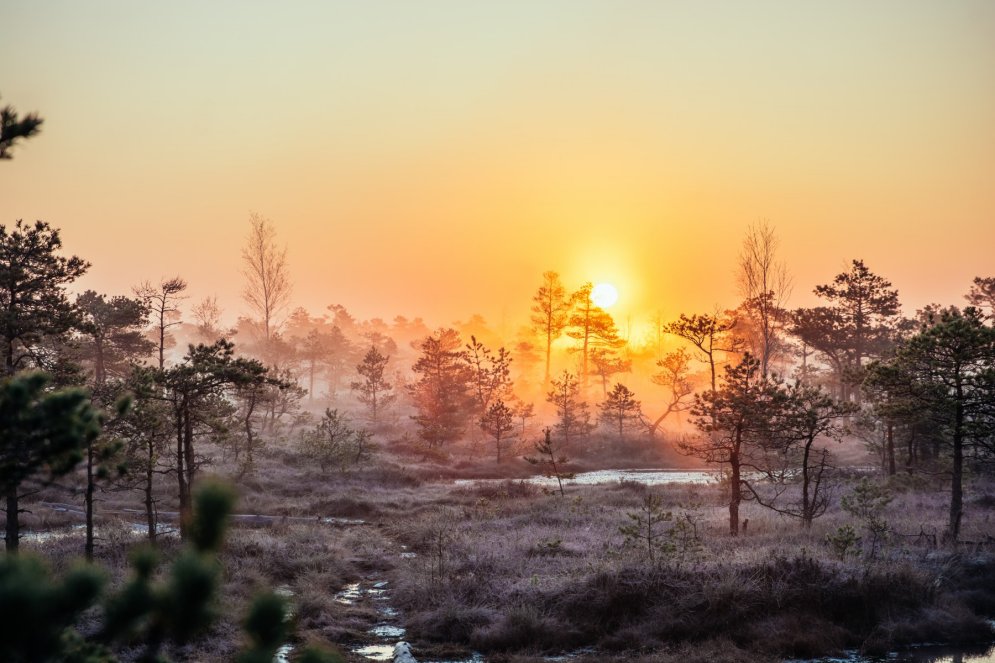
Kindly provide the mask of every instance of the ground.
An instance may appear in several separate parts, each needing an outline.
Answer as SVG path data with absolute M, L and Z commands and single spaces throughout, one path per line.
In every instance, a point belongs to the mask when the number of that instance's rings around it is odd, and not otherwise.
M 302 460 L 290 439 L 263 449 L 251 474 L 236 479 L 236 464 L 218 454 L 210 471 L 237 481 L 240 513 L 315 517 L 315 521 L 232 527 L 224 551 L 223 616 L 210 636 L 184 655 L 228 659 L 240 644 L 238 623 L 251 596 L 264 588 L 279 588 L 293 597 L 297 627 L 295 646 L 308 642 L 335 643 L 351 660 L 363 660 L 354 650 L 391 641 L 392 630 L 370 632 L 377 626 L 403 627 L 420 660 L 465 659 L 472 651 L 485 652 L 488 661 L 529 659 L 574 651 L 580 660 L 704 661 L 708 660 L 763 661 L 830 654 L 849 648 L 883 652 L 924 638 L 966 642 L 993 639 L 988 617 L 995 614 L 995 561 L 990 550 L 995 484 L 979 477 L 969 485 L 963 539 L 974 542 L 951 548 L 937 547 L 930 535 L 942 533 L 947 496 L 939 480 L 898 478 L 889 482 L 893 499 L 882 516 L 891 531 L 874 551 L 862 523 L 835 506 L 808 531 L 798 521 L 747 503 L 740 516 L 751 521 L 744 536 L 729 537 L 726 492 L 722 484 L 646 486 L 630 482 L 568 487 L 564 497 L 511 477 L 525 477 L 532 468 L 518 458 L 495 470 L 486 459 L 446 464 L 407 453 L 403 445 L 382 451 L 374 461 L 346 472 L 324 471 Z M 127 567 L 127 549 L 138 541 L 120 517 L 102 518 L 98 561 L 123 578 Z M 651 561 L 648 542 L 621 533 L 652 493 L 660 498 L 661 519 Z M 83 551 L 80 531 L 66 537 L 24 541 L 63 569 Z M 79 522 L 75 515 L 34 505 L 25 520 L 31 530 L 57 529 Z M 97 508 L 103 513 L 139 506 L 134 493 L 109 491 Z M 848 524 L 862 540 L 841 554 L 826 541 Z M 33 499 L 67 502 L 74 498 L 51 487 Z M 495 475 L 494 479 L 454 486 L 453 475 Z M 352 525 L 318 521 L 319 516 L 363 521 Z M 180 544 L 168 537 L 161 542 L 168 557 Z

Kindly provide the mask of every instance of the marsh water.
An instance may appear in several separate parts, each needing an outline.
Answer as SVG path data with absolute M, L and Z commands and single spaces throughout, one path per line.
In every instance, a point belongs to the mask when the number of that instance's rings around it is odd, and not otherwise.
M 707 484 L 717 481 L 721 474 L 712 470 L 690 470 L 652 468 L 654 469 L 609 469 L 578 473 L 572 478 L 563 480 L 564 485 L 591 485 L 607 483 L 628 482 L 656 485 L 676 483 L 699 484 Z M 522 480 L 522 481 L 546 487 L 556 487 L 557 478 L 540 475 L 536 475 Z M 454 481 L 454 485 L 461 486 L 484 483 L 502 482 L 506 479 L 463 479 Z
M 884 656 L 874 657 L 863 656 L 857 653 L 851 653 L 838 657 L 829 657 L 817 659 L 793 659 L 784 663 L 995 663 L 995 644 L 962 648 L 926 645 L 899 652 L 894 652 Z

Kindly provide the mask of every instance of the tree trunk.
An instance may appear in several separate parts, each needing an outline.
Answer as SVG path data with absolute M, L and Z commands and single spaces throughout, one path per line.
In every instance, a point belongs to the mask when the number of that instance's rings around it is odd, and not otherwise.
M 85 557 L 88 562 L 92 562 L 94 554 L 94 525 L 93 508 L 95 485 L 93 470 L 94 455 L 93 450 L 93 443 L 92 441 L 87 444 L 87 458 L 86 473 L 87 481 L 85 493 L 85 514 L 86 528 Z
M 889 476 L 895 476 L 897 471 L 896 468 L 895 445 L 894 440 L 894 426 L 893 422 L 889 420 L 887 424 L 887 443 L 888 465 L 888 470 Z
M 810 482 L 809 465 L 810 453 L 813 439 L 809 437 L 804 447 L 802 465 L 802 517 L 803 527 L 807 529 L 811 528 L 813 517 L 813 511 L 811 503 L 810 490 Z
M 545 366 L 544 387 L 544 391 L 548 389 L 550 382 L 551 353 L 552 337 L 552 333 L 551 324 L 547 326 L 547 336 L 546 359 Z
M 6 496 L 6 516 L 5 539 L 5 550 L 10 553 L 16 553 L 19 546 L 19 517 L 18 486 L 15 485 L 8 489 Z M 14 375 L 14 363 L 13 356 L 14 352 L 13 341 L 7 340 L 5 347 L 5 370 L 8 378 Z
M 252 428 L 251 420 L 256 404 L 256 393 L 253 391 L 250 396 L 246 408 L 246 415 L 244 423 L 244 427 L 246 436 L 246 464 L 242 474 L 251 472 L 253 465 L 253 454 L 254 438 Z
M 315 367 L 315 361 L 312 359 L 309 364 L 309 385 L 308 396 L 309 402 L 313 402 L 314 385 Z
M 186 473 L 185 490 L 186 490 L 185 509 L 181 509 L 181 530 L 185 524 L 187 536 L 192 520 L 192 493 L 195 475 L 195 463 L 193 441 L 193 424 L 188 406 L 184 414 L 183 443 L 184 469 Z M 181 531 L 181 539 L 186 538 Z
M 6 516 L 5 541 L 5 548 L 8 553 L 16 553 L 19 547 L 19 508 L 17 488 L 15 487 L 8 490 L 6 497 Z
M 741 486 L 740 460 L 738 453 L 733 452 L 730 457 L 730 466 L 731 470 L 730 485 L 729 519 L 730 533 L 733 536 L 738 536 L 739 532 L 739 507 L 742 499 Z
M 963 420 L 964 420 L 962 387 L 958 378 L 956 389 L 957 400 L 955 408 L 955 417 L 953 437 L 953 453 L 951 477 L 951 498 L 948 529 L 946 539 L 954 543 L 958 540 L 962 516 L 963 486 Z
M 160 316 L 159 327 L 159 342 L 158 353 L 159 369 L 161 372 L 164 368 L 164 353 L 165 331 L 166 327 L 165 322 L 165 302 L 163 302 L 162 308 L 159 312 Z
M 144 502 L 145 506 L 147 523 L 147 533 L 149 541 L 155 543 L 157 531 L 156 517 L 153 496 L 153 487 L 154 473 L 153 468 L 154 456 L 153 441 L 150 437 L 149 445 L 148 464 L 146 468 L 145 485 L 144 490 L 145 498 Z
M 182 405 L 176 414 L 176 469 L 177 475 L 181 538 L 185 540 L 189 534 L 188 530 L 189 524 L 187 516 L 191 509 L 187 477 L 184 465 L 184 421 Z

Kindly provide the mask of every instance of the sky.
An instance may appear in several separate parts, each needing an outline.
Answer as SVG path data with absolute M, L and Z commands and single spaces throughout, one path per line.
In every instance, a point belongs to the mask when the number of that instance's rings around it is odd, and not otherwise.
M 995 3 L 988 0 L 787 2 L 550 1 L 188 2 L 0 2 L 0 102 L 43 115 L 44 129 L 0 165 L 0 224 L 40 218 L 61 229 L 66 249 L 94 263 L 79 286 L 125 295 L 137 282 L 180 274 L 190 283 L 191 301 L 216 294 L 229 319 L 248 312 L 241 300 L 240 254 L 252 211 L 272 219 L 288 254 L 296 303 L 317 314 L 340 302 L 359 317 L 423 316 L 433 326 L 480 315 L 506 329 L 523 320 L 543 271 L 556 270 L 571 289 L 586 281 L 614 283 L 621 296 L 612 313 L 631 322 L 736 306 L 736 259 L 747 227 L 763 219 L 775 227 L 793 284 L 792 306 L 815 305 L 811 291 L 859 258 L 898 287 L 907 314 L 929 302 L 960 303 L 974 276 L 995 275 Z

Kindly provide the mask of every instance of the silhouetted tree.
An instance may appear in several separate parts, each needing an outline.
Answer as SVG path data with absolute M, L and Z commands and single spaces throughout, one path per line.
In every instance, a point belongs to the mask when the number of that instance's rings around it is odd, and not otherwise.
M 946 538 L 951 541 L 958 540 L 963 512 L 963 482 L 965 458 L 971 450 L 980 457 L 992 453 L 995 436 L 995 343 L 995 329 L 985 325 L 982 313 L 977 308 L 969 307 L 962 311 L 949 309 L 932 318 L 928 326 L 899 346 L 893 360 L 899 371 L 907 373 L 912 379 L 907 395 L 942 433 L 941 439 L 950 451 L 951 498 Z
M 769 447 L 764 464 L 752 463 L 753 467 L 765 474 L 775 486 L 775 494 L 770 497 L 756 490 L 749 481 L 742 482 L 754 501 L 781 514 L 799 518 L 805 528 L 810 528 L 813 520 L 825 513 L 830 501 L 834 466 L 831 452 L 826 448 L 816 448 L 815 444 L 819 439 L 840 441 L 847 431 L 844 421 L 858 409 L 854 404 L 835 400 L 829 394 L 814 386 L 797 384 L 774 394 L 772 410 L 766 414 L 770 417 L 773 439 L 767 440 Z M 797 484 L 800 490 L 798 501 L 790 504 L 779 503 L 779 499 L 787 489 Z
M 578 341 L 579 345 L 571 350 L 581 353 L 581 379 L 586 387 L 589 374 L 589 362 L 592 350 L 596 349 L 609 350 L 617 350 L 625 345 L 625 340 L 619 337 L 617 328 L 612 316 L 592 302 L 591 295 L 593 287 L 591 283 L 586 283 L 570 297 L 570 311 L 567 322 L 566 335 Z
M 615 348 L 609 347 L 598 347 L 591 350 L 590 355 L 590 359 L 595 368 L 595 371 L 600 378 L 603 390 L 603 396 L 608 397 L 608 392 L 607 386 L 613 376 L 620 373 L 630 372 L 632 365 L 631 360 L 626 359 L 619 355 Z
M 830 307 L 796 311 L 794 315 L 794 333 L 804 342 L 825 355 L 833 367 L 843 400 L 859 399 L 859 391 L 851 388 L 861 382 L 864 360 L 881 356 L 894 342 L 893 334 L 899 307 L 898 293 L 886 279 L 872 273 L 861 260 L 853 260 L 850 271 L 837 275 L 831 284 L 816 286 L 814 293 L 829 301 Z
M 988 318 L 995 317 L 995 277 L 975 277 L 969 293 L 965 297 L 969 305 L 981 310 L 988 309 Z
M 750 340 L 754 356 L 759 359 L 762 374 L 766 376 L 769 371 L 769 365 L 780 349 L 779 333 L 787 317 L 784 307 L 791 290 L 791 280 L 785 264 L 777 258 L 778 240 L 772 226 L 765 220 L 750 226 L 744 239 L 739 263 L 739 287 L 744 300 L 744 309 L 752 322 L 751 328 L 754 332 Z
M 85 366 L 89 366 L 92 372 L 93 384 L 98 387 L 105 385 L 108 377 L 120 380 L 128 374 L 132 363 L 145 357 L 155 349 L 154 344 L 144 337 L 143 331 L 150 311 L 142 300 L 118 296 L 109 299 L 91 290 L 88 290 L 77 297 L 76 306 L 82 318 L 79 330 L 77 343 L 79 357 Z
M 28 225 L 19 220 L 11 230 L 0 224 L 0 339 L 3 349 L 6 377 L 13 376 L 15 372 L 28 366 L 44 364 L 39 349 L 45 342 L 62 337 L 79 322 L 79 316 L 65 295 L 65 286 L 84 274 L 90 264 L 75 256 L 65 257 L 58 255 L 62 245 L 58 230 L 41 221 Z M 5 492 L 8 517 L 7 549 L 17 546 L 18 482 L 9 485 Z
M 40 128 L 44 121 L 37 113 L 29 113 L 20 117 L 13 106 L 7 105 L 0 109 L 0 159 L 12 159 L 11 150 L 18 141 L 31 137 L 39 133 Z
M 718 361 L 718 353 L 734 353 L 740 350 L 730 332 L 735 328 L 735 320 L 729 318 L 706 314 L 688 316 L 681 314 L 678 320 L 665 325 L 665 332 L 677 336 L 691 343 L 703 356 L 710 369 L 710 383 L 711 391 L 716 391 L 716 368 Z
M 514 413 L 500 397 L 491 403 L 480 419 L 480 426 L 482 430 L 492 437 L 494 441 L 497 463 L 501 463 L 503 450 L 515 428 Z
M 537 456 L 527 456 L 523 459 L 530 464 L 536 466 L 545 477 L 556 479 L 560 496 L 565 496 L 563 481 L 575 478 L 573 473 L 565 470 L 568 460 L 562 451 L 562 447 L 557 440 L 552 439 L 551 431 L 548 427 L 543 430 L 544 436 L 543 440 L 536 442 L 534 446 Z
M 513 411 L 515 416 L 520 422 L 520 433 L 524 436 L 528 419 L 535 418 L 535 411 L 534 404 L 530 402 L 527 403 L 515 397 L 513 400 L 514 404 Z
M 171 407 L 176 440 L 174 469 L 177 477 L 180 513 L 181 536 L 185 539 L 190 535 L 191 497 L 196 474 L 200 462 L 196 454 L 195 444 L 198 431 L 204 427 L 218 431 L 218 410 L 231 417 L 232 407 L 227 397 L 231 389 L 244 389 L 268 380 L 266 368 L 257 360 L 234 357 L 234 345 L 222 339 L 211 345 L 192 346 L 183 361 L 162 373 L 161 380 L 165 395 Z M 220 421 L 222 431 L 226 428 Z
M 187 283 L 179 276 L 168 279 L 163 279 L 155 286 L 148 280 L 133 289 L 136 296 L 143 301 L 150 311 L 154 326 L 158 351 L 158 366 L 161 371 L 165 366 L 165 349 L 173 344 L 173 340 L 167 331 L 172 327 L 176 326 L 181 323 L 178 304 L 185 298 L 181 293 L 187 289 Z
M 685 411 L 690 408 L 690 403 L 686 401 L 694 392 L 694 388 L 689 378 L 690 356 L 685 349 L 681 348 L 667 354 L 661 359 L 657 360 L 656 365 L 663 370 L 651 376 L 651 380 L 656 384 L 666 387 L 669 393 L 666 408 L 649 427 L 650 435 L 653 435 L 665 419 L 673 413 Z
M 250 218 L 250 231 L 242 252 L 243 264 L 243 274 L 246 280 L 246 284 L 243 290 L 243 298 L 258 318 L 258 325 L 265 341 L 269 341 L 274 333 L 278 331 L 282 323 L 279 317 L 288 305 L 292 289 L 286 255 L 286 248 L 279 248 L 276 243 L 276 231 L 272 221 L 256 213 L 251 213 Z
M 126 461 L 129 471 L 127 477 L 129 485 L 142 493 L 146 519 L 148 539 L 154 542 L 158 531 L 156 488 L 155 476 L 168 474 L 175 470 L 168 457 L 167 452 L 170 440 L 175 440 L 177 433 L 174 427 L 174 417 L 169 403 L 161 397 L 159 382 L 161 375 L 157 368 L 135 366 L 123 385 L 131 397 L 131 406 L 126 413 L 109 422 L 110 432 L 124 440 Z
M 226 331 L 222 329 L 221 324 L 222 309 L 218 303 L 216 296 L 210 296 L 203 299 L 191 309 L 191 313 L 196 323 L 198 334 L 202 343 L 212 343 L 221 338 L 227 336 Z
M 730 533 L 734 536 L 739 534 L 739 506 L 743 499 L 744 469 L 765 470 L 764 456 L 775 443 L 774 432 L 785 396 L 781 385 L 762 375 L 759 361 L 747 353 L 739 364 L 725 367 L 725 376 L 719 389 L 695 395 L 695 402 L 692 408 L 693 423 L 704 435 L 682 440 L 678 445 L 681 452 L 709 463 L 724 465 L 728 467 L 730 492 L 729 513 Z
M 396 396 L 393 392 L 393 386 L 386 378 L 385 371 L 390 357 L 380 353 L 376 346 L 372 346 L 361 362 L 355 367 L 362 380 L 351 382 L 352 391 L 357 392 L 357 399 L 367 407 L 370 413 L 370 420 L 374 425 L 378 423 L 383 410 L 388 407 L 396 400 Z
M 296 389 L 303 391 L 289 375 L 272 369 L 267 370 L 258 362 L 251 363 L 247 361 L 240 366 L 240 372 L 233 381 L 230 396 L 237 404 L 238 433 L 230 437 L 235 454 L 235 459 L 237 463 L 244 451 L 239 470 L 239 477 L 253 473 L 256 450 L 262 446 L 262 440 L 257 433 L 258 425 L 257 420 L 265 415 L 264 407 L 269 403 L 271 412 L 279 409 L 271 404 L 280 401 L 284 391 Z
M 512 359 L 504 347 L 500 347 L 496 355 L 478 341 L 475 336 L 471 336 L 471 342 L 465 346 L 464 355 L 469 371 L 471 390 L 475 405 L 477 415 L 482 417 L 494 400 L 503 398 L 509 394 L 511 388 L 510 367 Z
M 464 432 L 474 404 L 471 388 L 471 374 L 458 332 L 452 329 L 440 329 L 432 335 L 423 340 L 419 347 L 421 354 L 411 370 L 419 376 L 417 381 L 408 387 L 417 414 L 412 417 L 419 426 L 419 435 L 430 447 L 435 448 L 458 439 Z
M 545 346 L 545 361 L 544 386 L 548 385 L 550 381 L 551 354 L 553 342 L 560 337 L 566 327 L 570 306 L 566 296 L 566 291 L 561 282 L 558 274 L 553 271 L 545 271 L 543 275 L 543 283 L 532 298 L 533 303 L 531 321 L 533 330 L 543 338 Z
M 641 406 L 639 401 L 635 399 L 635 394 L 627 387 L 621 383 L 617 383 L 600 406 L 600 417 L 603 423 L 617 431 L 620 440 L 624 438 L 626 431 L 641 426 L 642 422 Z
M 556 408 L 557 421 L 555 428 L 558 434 L 562 436 L 565 444 L 569 446 L 571 439 L 588 434 L 591 430 L 590 417 L 587 403 L 581 399 L 580 387 L 575 376 L 565 370 L 560 379 L 551 381 L 552 390 L 548 392 L 546 400 Z
M 39 372 L 26 372 L 0 380 L 0 461 L 0 487 L 8 497 L 7 503 L 5 536 L 6 550 L 10 552 L 17 551 L 19 544 L 19 523 L 18 492 L 23 482 L 44 468 L 54 475 L 64 474 L 72 469 L 82 458 L 82 450 L 100 433 L 100 416 L 92 406 L 88 394 L 80 389 L 47 390 L 51 377 Z
M 9 376 L 20 369 L 38 363 L 37 346 L 46 339 L 61 336 L 79 324 L 79 315 L 65 295 L 65 286 L 84 274 L 90 264 L 75 256 L 65 257 L 58 255 L 62 245 L 58 230 L 41 221 L 28 225 L 19 220 L 11 230 L 0 224 L 0 340 L 3 344 L 5 374 Z

